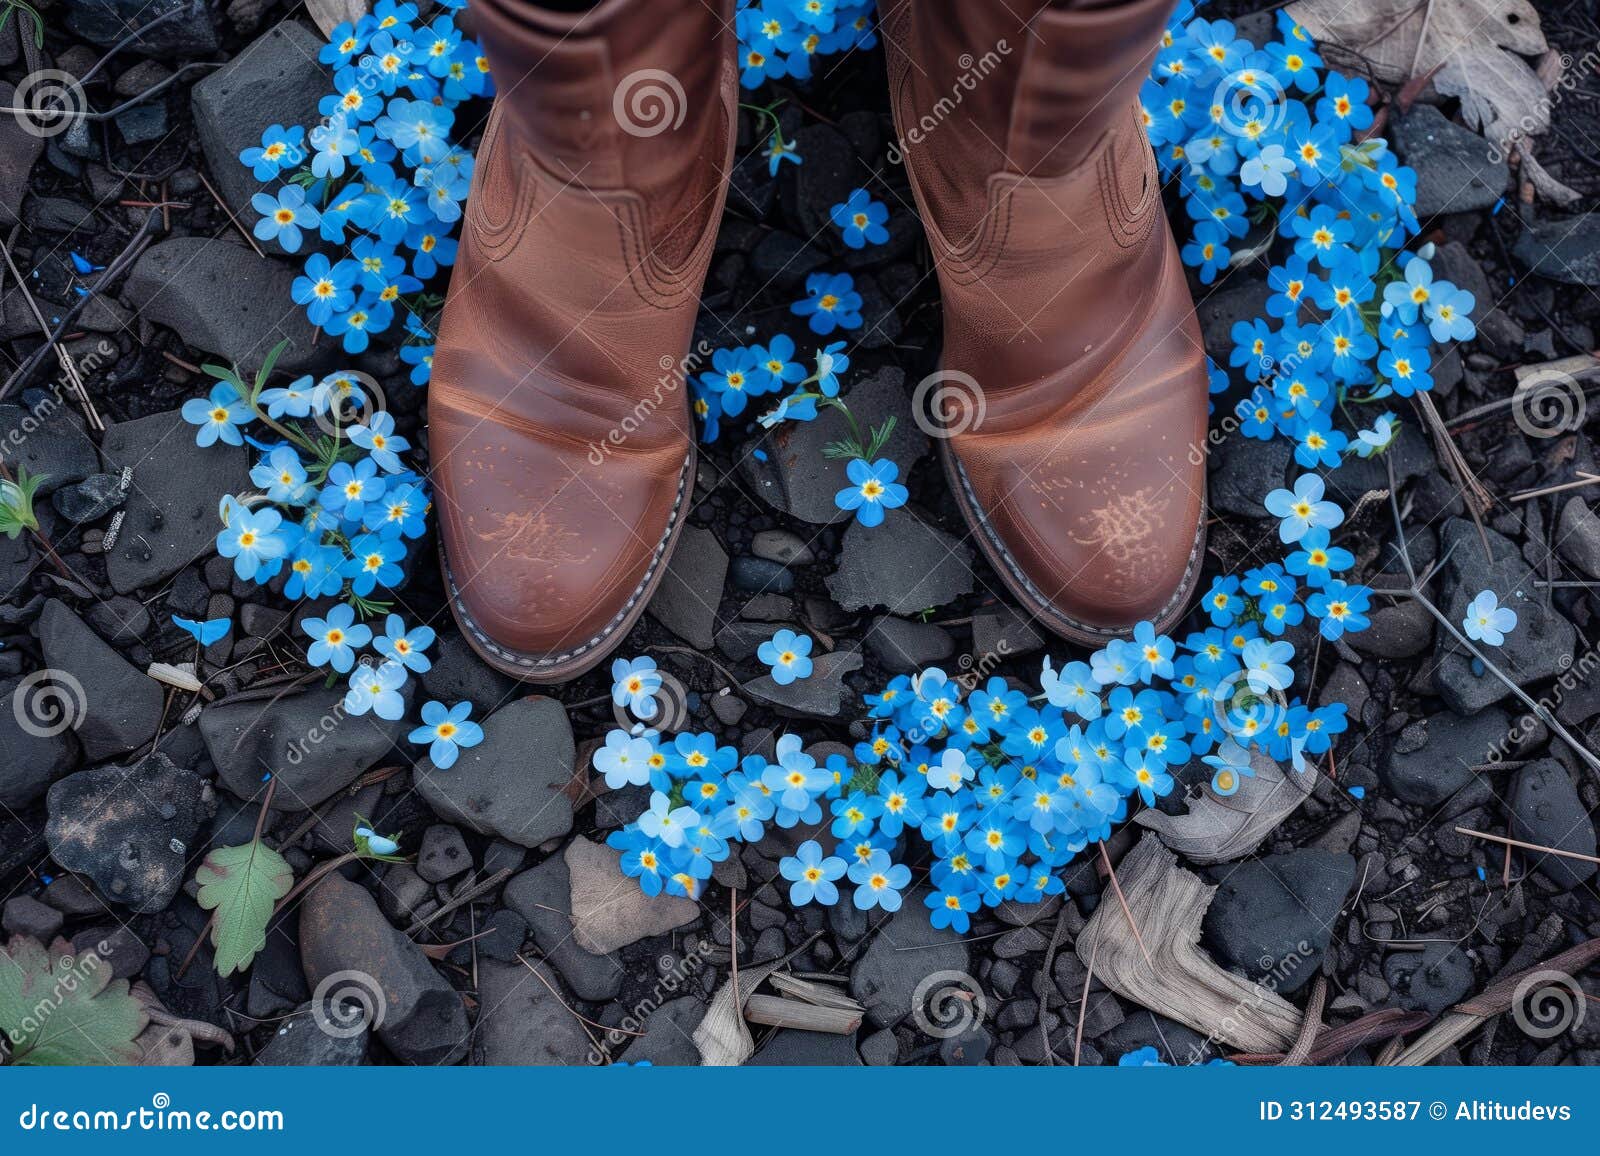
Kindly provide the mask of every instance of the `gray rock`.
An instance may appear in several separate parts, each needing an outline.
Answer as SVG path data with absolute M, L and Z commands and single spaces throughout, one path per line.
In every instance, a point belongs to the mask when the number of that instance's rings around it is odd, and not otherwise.
M 700 1053 L 693 1040 L 693 1033 L 704 1017 L 707 1006 L 694 996 L 685 996 L 665 1002 L 650 1011 L 643 1025 L 643 1035 L 633 1039 L 619 1058 L 633 1064 L 648 1060 L 653 1066 L 698 1066 L 701 1062 Z
M 385 920 L 375 900 L 365 889 L 336 873 L 327 876 L 304 897 L 299 927 L 300 947 L 306 979 L 315 991 L 327 981 L 330 1000 L 342 993 L 363 992 L 371 1002 L 361 1001 L 373 1011 L 366 1021 L 390 1051 L 405 1062 L 430 1065 L 453 1064 L 466 1055 L 469 1030 L 463 999 L 431 964 L 419 946 Z M 348 1023 L 355 1007 L 327 1012 Z
M 71 770 L 78 763 L 79 747 L 69 725 L 72 714 L 57 714 L 58 701 L 52 688 L 16 678 L 0 682 L 0 719 L 8 720 L 0 728 L 0 807 L 19 812 L 42 796 L 52 781 Z M 12 725 L 20 717 L 35 720 L 39 725 Z
M 437 908 L 433 887 L 421 878 L 411 866 L 401 863 L 390 866 L 382 877 L 382 886 L 378 893 L 380 907 L 385 917 L 394 922 L 408 925 Z
M 319 1067 L 358 1066 L 365 1060 L 370 1032 L 365 1026 L 347 1036 L 342 1029 L 334 1034 L 323 1030 L 308 1003 L 282 1022 L 272 1038 L 252 1062 L 258 1066 L 288 1066 Z
M 124 753 L 151 741 L 160 723 L 164 698 L 159 684 L 131 666 L 59 600 L 48 600 L 39 621 L 39 637 L 45 665 L 52 673 L 51 682 L 65 692 L 64 707 L 72 712 L 73 728 L 88 760 L 97 761 Z
M 891 614 L 908 615 L 946 604 L 973 590 L 972 549 L 965 543 L 902 510 L 892 511 L 881 525 L 869 528 L 855 522 L 843 535 L 841 564 L 825 582 L 836 603 L 848 611 L 883 605 Z
M 979 1025 L 953 1036 L 941 1039 L 938 1050 L 942 1063 L 946 1066 L 977 1066 L 983 1064 L 994 1044 L 994 1038 L 987 1029 Z M 1106 996 L 1113 1004 L 1115 998 Z
M 18 895 L 7 900 L 0 914 L 0 928 L 10 935 L 26 936 L 48 945 L 59 932 L 65 921 L 63 914 L 28 895 Z
M 22 201 L 29 188 L 29 174 L 46 146 L 43 138 L 23 127 L 23 119 L 15 114 L 0 118 L 0 224 L 9 227 L 19 224 Z M 15 86 L 8 82 L 0 82 L 0 101 L 8 108 L 16 107 Z M 14 34 L 9 26 L 0 32 L 3 41 L 14 41 Z
M 1397 156 L 1417 173 L 1415 212 L 1423 220 L 1435 215 L 1481 210 L 1492 206 L 1505 190 L 1511 176 L 1505 159 L 1492 159 L 1486 138 L 1447 119 L 1435 106 L 1418 102 L 1404 115 L 1391 120 L 1389 134 Z
M 770 593 L 783 594 L 791 592 L 795 586 L 795 578 L 792 572 L 781 564 L 762 558 L 741 555 L 734 558 L 729 569 L 729 575 L 736 589 L 747 593 L 756 594 Z
M 0 597 L 0 624 L 8 627 L 31 621 L 36 616 L 38 607 L 30 605 L 30 583 L 34 570 L 35 548 L 30 537 L 23 535 L 13 538 L 0 535 Z M 18 670 L 7 669 L 4 673 L 13 674 Z
M 262 132 L 272 124 L 313 126 L 320 120 L 317 108 L 321 96 L 332 91 L 332 71 L 317 61 L 324 42 L 306 26 L 290 19 L 268 30 L 242 50 L 227 65 L 194 84 L 191 103 L 199 139 L 218 189 L 235 214 L 249 221 L 249 199 L 264 186 L 238 159 L 241 150 L 259 145 Z
M 477 957 L 515 963 L 528 937 L 527 921 L 516 912 L 502 908 L 491 913 L 483 923 L 481 937 L 473 941 L 473 945 L 460 945 L 450 955 L 450 962 L 465 966 L 472 964 L 475 949 Z
M 55 877 L 45 888 L 42 894 L 43 901 L 70 918 L 76 918 L 103 915 L 107 909 L 105 901 L 99 897 L 84 879 L 77 875 L 67 873 Z
M 906 892 L 902 907 L 878 931 L 852 970 L 850 988 L 852 996 L 867 1008 L 868 1019 L 879 1028 L 893 1027 L 913 1012 L 913 994 L 926 977 L 942 972 L 966 972 L 969 966 L 968 949 L 963 938 L 949 929 L 934 929 L 929 922 L 922 889 Z M 873 923 L 880 919 L 874 912 Z
M 807 275 L 828 262 L 828 253 L 820 247 L 808 245 L 803 239 L 781 230 L 773 230 L 766 233 L 750 252 L 750 268 L 763 284 L 770 284 L 782 290 L 800 290 Z
M 807 1031 L 792 1029 L 781 1029 L 746 1061 L 746 1066 L 820 1067 L 863 1067 L 861 1058 L 857 1051 L 855 1035 Z
M 122 526 L 114 546 L 106 552 L 107 575 L 114 589 L 121 595 L 163 581 L 198 558 L 213 553 L 215 538 L 221 527 L 217 508 L 223 495 L 242 492 L 249 486 L 247 449 L 216 444 L 202 449 L 194 444 L 194 429 L 175 410 L 111 426 L 103 436 L 102 449 L 109 471 L 117 472 L 131 466 L 133 474 Z
M 913 673 L 950 656 L 955 651 L 955 643 L 948 631 L 936 625 L 887 616 L 882 616 L 875 621 L 864 639 L 865 647 L 885 668 L 894 673 Z
M 1566 769 L 1554 759 L 1546 758 L 1526 765 L 1517 771 L 1511 788 L 1511 836 L 1522 841 L 1594 858 L 1596 854 L 1596 834 L 1595 827 Z M 1523 855 L 1550 883 L 1562 890 L 1570 890 L 1595 877 L 1596 864 L 1579 859 L 1530 851 Z
M 1141 1009 L 1128 1017 L 1116 1027 L 1098 1037 L 1102 1052 L 1118 1057 L 1145 1046 L 1156 1047 L 1162 1060 L 1174 1066 L 1203 1063 L 1216 1053 L 1206 1038 L 1188 1026 Z
M 684 527 L 662 580 L 648 606 L 649 615 L 697 650 L 708 650 L 713 646 L 717 615 L 728 570 L 728 558 L 712 531 L 691 525 Z
M 810 546 L 797 535 L 785 530 L 770 529 L 758 532 L 752 540 L 751 551 L 756 557 L 785 566 L 810 564 L 816 557 Z
M 1460 946 L 1454 943 L 1430 943 L 1420 952 L 1392 952 L 1384 961 L 1384 979 L 1394 991 L 1400 1006 L 1437 1015 L 1466 997 L 1474 987 L 1474 970 L 1471 960 Z
M 619 870 L 620 852 L 604 844 L 591 842 L 580 835 L 569 844 L 564 853 L 571 884 L 571 910 L 573 935 L 579 946 L 596 955 L 610 954 L 640 940 L 673 931 L 694 921 L 700 914 L 699 904 L 688 898 L 668 895 L 648 896 Z
M 795 169 L 792 186 L 785 188 L 785 206 L 793 208 L 806 236 L 837 235 L 831 223 L 831 206 L 847 199 L 850 193 L 860 182 L 861 164 L 848 138 L 834 127 L 826 124 L 809 124 L 799 130 L 794 139 L 800 155 L 806 158 L 806 163 Z
M 327 358 L 332 347 L 314 348 L 315 329 L 299 308 L 284 309 L 300 267 L 292 263 L 259 256 L 249 248 L 219 238 L 192 236 L 171 238 L 147 249 L 134 266 L 123 289 L 123 302 L 144 318 L 179 332 L 188 344 L 253 372 L 279 342 L 288 342 L 276 366 L 293 373 L 311 368 Z
M 1264 496 L 1272 490 L 1284 487 L 1293 453 L 1292 445 L 1285 438 L 1275 437 L 1268 441 L 1247 437 L 1236 431 L 1211 448 L 1208 500 L 1214 510 L 1247 518 L 1261 519 L 1267 516 L 1263 503 Z
M 1481 591 L 1489 589 L 1516 612 L 1519 622 L 1500 647 L 1487 648 L 1494 663 L 1519 685 L 1528 686 L 1568 670 L 1576 652 L 1576 630 L 1552 604 L 1547 606 L 1532 587 L 1532 576 L 1513 543 L 1491 529 L 1484 530 L 1493 553 L 1493 562 L 1485 557 L 1478 533 L 1472 522 L 1453 518 L 1445 527 L 1440 541 L 1447 556 L 1445 586 L 1447 594 L 1440 608 L 1451 622 L 1463 621 L 1468 603 Z M 1475 660 L 1441 630 L 1436 642 L 1434 683 L 1447 704 L 1460 714 L 1471 714 L 1510 695 L 1511 689 L 1486 670 L 1479 674 L 1473 668 Z
M 1369 492 L 1388 489 L 1388 467 L 1392 464 L 1397 482 L 1403 487 L 1408 481 L 1425 476 L 1435 470 L 1436 462 L 1432 449 L 1416 421 L 1402 424 L 1400 432 L 1384 455 L 1365 459 L 1348 454 L 1339 469 L 1322 474 L 1327 484 L 1329 496 L 1349 509 Z M 1424 563 L 1418 556 L 1419 545 L 1412 542 L 1413 557 L 1419 566 Z
M 110 966 L 115 978 L 130 979 L 138 975 L 149 961 L 152 952 L 132 928 L 124 923 L 86 928 L 76 933 L 71 940 L 76 952 L 92 951 Z
M 1394 606 L 1379 607 L 1371 613 L 1371 624 L 1368 629 L 1349 635 L 1350 645 L 1359 653 L 1375 657 L 1393 659 L 1408 657 L 1421 653 L 1434 642 L 1434 619 L 1418 601 L 1407 599 Z
M 32 406 L 0 405 L 0 444 L 5 447 L 3 457 L 14 477 L 20 467 L 42 477 L 38 492 L 47 496 L 60 488 L 78 483 L 101 469 L 100 457 L 86 431 L 82 418 L 62 394 L 46 393 Z M 0 118 L 0 136 L 4 135 L 4 125 L 12 123 L 12 117 Z
M 122 505 L 127 494 L 120 475 L 93 474 L 80 482 L 58 489 L 52 497 L 52 505 L 68 521 L 76 525 L 96 521 Z
M 859 1050 L 862 1058 L 867 1066 L 893 1066 L 899 1058 L 899 1044 L 895 1033 L 889 1029 L 881 1029 L 874 1032 L 861 1042 Z
M 749 621 L 780 624 L 794 621 L 795 603 L 793 599 L 783 595 L 769 593 L 757 595 L 746 600 L 739 608 L 739 618 Z
M 564 855 L 553 854 L 540 864 L 513 877 L 507 884 L 503 894 L 504 902 L 525 919 L 541 954 L 555 969 L 580 1000 L 599 1002 L 614 999 L 620 991 L 626 973 L 613 955 L 596 955 L 579 946 L 574 936 L 571 914 L 571 880 Z
M 1437 278 L 1447 280 L 1474 295 L 1476 305 L 1473 318 L 1479 338 L 1504 357 L 1510 358 L 1521 354 L 1525 338 L 1523 326 L 1502 304 L 1502 295 L 1494 291 L 1482 267 L 1461 242 L 1451 241 L 1438 246 L 1430 263 Z M 1435 392 L 1443 387 L 1452 362 L 1456 376 L 1460 376 L 1460 366 L 1456 358 L 1434 364 Z
M 776 683 L 770 675 L 761 677 L 743 685 L 744 694 L 775 706 L 783 713 L 805 717 L 834 718 L 839 716 L 852 696 L 845 679 L 846 675 L 861 668 L 863 664 L 859 651 L 849 648 L 815 656 L 811 676 L 783 685 Z
M 713 713 L 720 722 L 728 726 L 737 725 L 747 712 L 748 706 L 743 700 L 732 694 L 728 687 L 719 692 L 710 699 L 710 706 Z
M 1600 286 L 1600 214 L 1589 213 L 1575 218 L 1548 217 L 1525 225 L 1513 247 L 1513 254 L 1530 273 L 1571 285 Z
M 166 21 L 133 39 L 129 50 L 159 57 L 213 55 L 221 44 L 211 6 L 201 0 L 68 0 L 65 17 L 66 27 L 76 35 L 102 48 L 108 48 L 170 13 L 181 12 L 181 17 Z
M 476 713 L 492 713 L 511 700 L 524 694 L 522 685 L 497 671 L 482 660 L 457 631 L 440 631 L 429 653 L 432 667 L 419 676 L 427 697 L 451 705 L 464 701 L 473 702 Z
M 826 445 L 850 437 L 849 423 L 841 412 L 829 407 L 811 422 L 785 422 L 760 440 L 761 458 L 747 446 L 739 467 L 757 495 L 782 512 L 816 525 L 840 522 L 853 515 L 836 507 L 833 497 L 849 484 L 846 461 L 825 456 Z M 850 409 L 864 433 L 893 415 L 896 427 L 880 455 L 899 465 L 899 480 L 904 483 L 913 464 L 927 451 L 928 442 L 913 420 L 901 370 L 886 367 L 872 378 L 853 385 L 847 395 Z
M 1583 496 L 1573 495 L 1563 507 L 1556 536 L 1556 549 L 1562 557 L 1590 578 L 1600 577 L 1600 516 L 1593 514 Z
M 419 847 L 416 870 L 419 876 L 429 883 L 437 884 L 456 877 L 473 866 L 473 860 L 459 831 L 454 827 L 444 824 L 432 824 L 425 830 Z
M 537 976 L 521 963 L 486 961 L 479 966 L 480 1009 L 473 1037 L 473 1061 L 480 1065 L 561 1066 L 599 1063 L 599 1058 L 583 1027 L 564 1003 L 559 980 L 546 965 L 529 961 Z
M 476 747 L 462 750 L 456 764 L 442 771 L 425 758 L 415 769 L 418 792 L 442 819 L 531 848 L 572 830 L 573 805 L 565 790 L 573 775 L 576 751 L 571 726 L 561 702 L 536 695 L 509 703 L 483 721 L 484 740 Z
M 1335 920 L 1355 877 L 1355 861 L 1352 857 L 1307 848 L 1220 869 L 1226 871 L 1203 921 L 1203 939 L 1223 965 L 1235 968 L 1284 995 L 1297 991 L 1316 973 L 1328 944 Z
M 125 142 L 130 146 L 159 140 L 169 132 L 169 121 L 166 105 L 157 100 L 125 110 L 115 118 L 115 123 Z
M 989 668 L 1000 658 L 1030 654 L 1043 648 L 1047 640 L 1035 624 L 1009 605 L 1002 603 L 974 613 L 972 622 L 973 650 L 983 669 Z
M 1267 317 L 1266 302 L 1272 291 L 1263 278 L 1242 279 L 1222 278 L 1213 289 L 1197 302 L 1196 311 L 1201 323 L 1204 343 L 1209 350 L 1231 350 L 1233 346 L 1232 330 L 1235 323 Z
M 274 810 L 293 812 L 314 808 L 341 791 L 400 743 L 414 724 L 405 720 L 385 721 L 373 715 L 351 716 L 344 711 L 342 688 L 318 689 L 274 701 L 217 702 L 202 709 L 198 727 L 223 784 L 238 797 L 249 798 L 260 788 L 263 775 L 270 772 L 280 780 L 273 802 Z
M 86 610 L 85 622 L 109 643 L 117 647 L 125 647 L 141 639 L 153 623 L 152 617 L 143 604 L 133 599 L 118 594 L 95 603 Z
M 1492 708 L 1468 718 L 1442 711 L 1405 730 L 1378 768 L 1390 790 L 1403 801 L 1433 809 L 1477 778 L 1487 779 L 1484 772 L 1472 770 L 1503 758 L 1511 720 L 1503 710 Z
M 87 875 L 110 900 L 139 912 L 163 911 L 172 901 L 183 882 L 200 826 L 215 813 L 215 799 L 209 784 L 193 772 L 177 767 L 164 753 L 157 752 L 132 765 L 92 768 L 72 774 L 51 786 L 47 796 L 48 821 L 45 836 L 53 858 L 64 868 Z
M 725 625 L 716 632 L 716 648 L 731 661 L 740 662 L 755 657 L 760 645 L 769 640 L 784 625 L 736 620 Z M 786 628 L 798 630 L 791 622 Z

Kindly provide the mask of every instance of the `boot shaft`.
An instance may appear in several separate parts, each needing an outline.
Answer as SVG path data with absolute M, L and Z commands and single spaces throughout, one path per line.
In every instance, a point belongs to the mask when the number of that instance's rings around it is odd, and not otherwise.
M 1061 176 L 1082 164 L 1107 132 L 1119 126 L 1147 74 L 1175 0 L 904 0 L 879 6 L 889 64 L 889 80 L 903 153 L 930 213 L 953 246 L 960 247 L 981 223 L 984 182 L 998 172 L 1045 180 Z
M 725 175 L 725 143 L 732 130 L 724 96 L 734 67 L 733 0 L 604 0 L 585 11 L 560 11 L 526 0 L 478 0 L 474 12 L 496 83 L 501 131 L 514 137 L 552 178 L 591 190 L 632 190 L 644 199 L 652 249 L 669 265 L 681 259 L 702 231 Z
M 1172 308 L 1160 286 L 1178 269 L 1162 219 L 1159 176 L 1137 112 L 1136 94 L 1148 71 L 1171 8 L 1171 0 L 1134 0 L 1098 7 L 1027 0 L 972 4 L 963 0 L 914 0 L 885 15 L 891 87 L 905 158 L 921 207 L 945 302 L 944 364 L 985 378 L 995 427 L 1031 425 L 1105 373 L 1125 352 L 1127 335 L 1143 333 L 1150 314 Z M 1052 386 L 1044 395 L 1030 387 L 1046 379 Z

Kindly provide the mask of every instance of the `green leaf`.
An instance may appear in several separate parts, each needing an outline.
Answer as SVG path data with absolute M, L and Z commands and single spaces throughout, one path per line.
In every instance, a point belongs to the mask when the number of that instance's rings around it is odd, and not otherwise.
M 254 385 L 249 395 L 249 402 L 254 408 L 278 361 L 289 345 L 289 341 L 285 338 L 273 346 L 264 359 L 263 363 L 256 375 Z
M 264 945 L 266 931 L 276 904 L 293 887 L 294 875 L 288 863 L 276 852 L 255 839 L 251 844 L 211 849 L 196 872 L 197 900 L 202 909 L 213 910 L 212 941 L 215 948 L 215 968 L 221 976 L 244 971 Z
M 19 467 L 16 482 L 0 479 L 0 532 L 11 538 L 17 537 L 24 529 L 37 531 L 38 523 L 33 508 L 36 491 L 48 475 L 33 475 L 24 467 Z
M 0 952 L 0 1033 L 11 1047 L 10 1062 L 17 1065 L 132 1065 L 141 1062 L 141 1049 L 133 1042 L 149 1021 L 143 1005 L 130 994 L 128 981 L 114 978 L 112 964 L 94 951 L 77 954 L 66 940 L 56 939 L 48 950 L 33 938 L 16 936 Z
M 869 461 L 875 461 L 896 429 L 897 419 L 894 415 L 890 415 L 886 420 L 873 430 L 867 450 L 863 457 Z

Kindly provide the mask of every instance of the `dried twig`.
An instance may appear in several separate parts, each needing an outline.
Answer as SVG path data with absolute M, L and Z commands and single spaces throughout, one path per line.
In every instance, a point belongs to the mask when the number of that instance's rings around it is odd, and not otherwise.
M 1315 977 L 1300 1031 L 1294 1043 L 1281 1062 L 1279 1066 L 1301 1066 L 1309 1062 L 1315 1041 L 1323 1027 L 1321 1020 L 1326 997 L 1327 984 L 1324 976 L 1319 974 Z
M 1595 938 L 1568 949 L 1542 962 L 1498 979 L 1480 994 L 1453 1007 L 1408 1047 L 1388 1061 L 1392 1066 L 1420 1066 L 1428 1063 L 1491 1017 L 1510 1010 L 1523 983 L 1545 972 L 1558 972 L 1573 977 L 1600 957 L 1600 938 Z
M 1600 857 L 1522 841 L 1516 839 L 1475 830 L 1457 825 L 1454 829 L 1457 833 L 1490 841 L 1510 847 L 1579 860 L 1590 863 L 1600 865 Z
M 1103 840 L 1098 843 L 1102 861 L 1113 889 L 1131 928 L 1135 939 L 1148 965 L 1154 970 L 1153 961 L 1119 882 Z
M 210 183 L 202 172 L 196 169 L 195 174 L 239 233 L 248 243 L 258 256 L 265 258 L 266 254 L 257 243 L 251 232 L 245 229 L 223 199 Z
M 512 873 L 512 868 L 503 868 L 495 874 L 468 888 L 430 914 L 414 922 L 406 931 L 408 937 L 414 936 L 444 915 L 452 912 L 500 886 Z

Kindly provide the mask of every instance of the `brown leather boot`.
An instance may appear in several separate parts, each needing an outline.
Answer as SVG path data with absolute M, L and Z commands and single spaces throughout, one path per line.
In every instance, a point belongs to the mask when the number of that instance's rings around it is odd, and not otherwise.
M 975 381 L 979 399 L 964 413 L 945 415 L 950 436 L 940 444 L 951 486 L 993 567 L 1030 612 L 1065 638 L 1099 646 L 1143 618 L 1167 628 L 1181 615 L 1200 574 L 1204 539 L 1204 464 L 1208 382 L 1202 342 L 1180 260 L 1163 212 L 1157 169 L 1135 104 L 1173 0 L 1114 0 L 1097 8 L 1036 0 L 920 0 L 880 5 L 896 123 L 938 272 L 946 327 L 941 372 Z
M 559 12 L 525 0 L 478 0 L 473 9 L 499 91 L 479 154 L 434 364 L 428 412 L 445 579 L 458 624 L 483 659 L 514 677 L 541 683 L 571 678 L 602 660 L 638 618 L 661 577 L 693 492 L 695 457 L 684 364 L 721 212 L 735 136 L 736 88 L 732 0 L 604 0 L 586 12 Z

